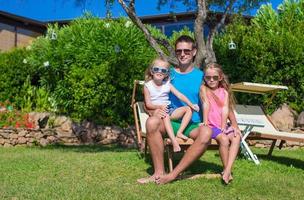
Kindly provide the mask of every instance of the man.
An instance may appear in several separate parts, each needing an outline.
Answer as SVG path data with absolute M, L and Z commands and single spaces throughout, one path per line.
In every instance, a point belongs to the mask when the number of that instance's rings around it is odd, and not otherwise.
M 148 118 L 146 123 L 147 135 L 147 139 L 151 154 L 154 170 L 154 174 L 148 178 L 143 178 L 138 180 L 139 183 L 156 182 L 159 184 L 164 184 L 172 181 L 192 163 L 200 157 L 206 150 L 211 138 L 211 129 L 206 126 L 201 126 L 197 125 L 201 122 L 201 114 L 197 112 L 193 112 L 191 124 L 188 125 L 184 133 L 187 136 L 193 139 L 194 143 L 189 148 L 179 163 L 170 174 L 165 175 L 164 162 L 164 151 L 163 136 L 165 133 L 164 125 L 161 119 L 166 115 L 166 111 L 158 109 L 154 113 L 154 115 Z M 193 61 L 197 51 L 194 40 L 190 37 L 185 35 L 179 37 L 176 41 L 175 46 L 175 50 L 179 65 L 173 69 L 170 75 L 172 85 L 183 94 L 194 104 L 200 104 L 199 92 L 201 84 L 203 80 L 203 72 L 194 66 Z M 171 104 L 177 107 L 180 107 L 184 105 L 181 101 L 174 96 L 170 95 Z M 175 124 L 172 124 L 174 129 L 178 129 Z

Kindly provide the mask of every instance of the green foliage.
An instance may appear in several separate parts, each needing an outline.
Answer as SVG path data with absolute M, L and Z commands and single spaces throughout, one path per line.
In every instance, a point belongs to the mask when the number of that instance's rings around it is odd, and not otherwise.
M 101 20 L 88 15 L 73 22 L 68 26 L 60 28 L 57 25 L 49 26 L 46 36 L 38 38 L 31 46 L 30 54 L 26 58 L 29 64 L 35 68 L 38 79 L 39 87 L 47 88 L 49 92 L 39 99 L 44 102 L 36 103 L 36 107 L 41 103 L 44 105 L 48 98 L 52 97 L 52 101 L 55 105 L 58 112 L 70 115 L 77 120 L 89 119 L 104 124 L 112 124 L 125 125 L 132 120 L 131 115 L 130 103 L 133 84 L 133 79 L 143 79 L 144 71 L 151 61 L 155 54 L 154 50 L 150 47 L 143 34 L 133 23 L 123 18 L 116 20 Z M 160 35 L 160 32 L 150 27 L 153 33 Z
M 304 71 L 304 63 L 303 59 L 304 53 L 304 37 L 303 33 L 304 25 L 304 19 L 303 15 L 304 9 L 304 0 L 299 1 L 286 1 L 281 5 L 278 13 L 275 12 L 270 5 L 262 6 L 258 12 L 257 16 L 252 20 L 252 24 L 248 26 L 243 23 L 240 19 L 236 19 L 234 24 L 228 26 L 224 33 L 217 38 L 214 45 L 216 50 L 218 60 L 223 66 L 225 70 L 229 75 L 231 82 L 248 81 L 270 84 L 275 84 L 286 85 L 289 89 L 278 94 L 272 103 L 270 111 L 282 104 L 283 102 L 287 102 L 291 107 L 297 111 L 302 111 L 304 108 L 304 81 L 303 77 Z M 241 101 L 245 103 L 266 103 L 268 97 L 259 98 L 246 95 L 241 95 Z M 237 44 L 237 49 L 233 50 L 229 50 L 227 45 L 231 39 Z
M 26 80 L 27 76 L 32 76 L 35 74 L 35 70 L 33 66 L 28 65 L 26 60 L 23 59 L 28 55 L 29 52 L 24 49 L 15 49 L 10 52 L 6 53 L 1 53 L 0 56 L 0 101 L 4 101 L 9 99 L 11 102 L 17 95 L 18 97 L 22 86 Z M 20 105 L 15 105 L 18 106 Z

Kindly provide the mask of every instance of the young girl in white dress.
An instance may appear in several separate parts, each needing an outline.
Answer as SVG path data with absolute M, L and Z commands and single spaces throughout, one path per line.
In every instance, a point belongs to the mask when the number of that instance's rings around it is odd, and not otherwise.
M 175 136 L 186 140 L 188 137 L 183 134 L 183 132 L 187 126 L 191 119 L 192 115 L 192 110 L 199 111 L 199 106 L 191 103 L 188 98 L 181 93 L 170 83 L 169 70 L 170 64 L 166 61 L 160 58 L 156 58 L 152 63 L 146 71 L 145 76 L 144 95 L 145 105 L 148 110 L 154 111 L 158 109 L 165 111 L 167 114 L 163 119 L 164 125 L 167 133 L 172 142 L 174 152 L 180 151 L 181 149 L 175 137 L 173 129 L 171 124 L 170 119 L 175 120 L 181 119 L 181 125 Z M 170 92 L 188 105 L 189 106 L 185 106 L 177 108 L 171 105 L 169 98 L 169 94 Z

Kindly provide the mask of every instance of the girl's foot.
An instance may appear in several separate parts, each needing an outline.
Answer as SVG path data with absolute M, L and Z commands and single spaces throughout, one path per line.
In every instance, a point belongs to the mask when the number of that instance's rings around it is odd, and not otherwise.
M 184 140 L 188 140 L 189 138 L 183 134 L 181 133 L 177 133 L 176 137 L 180 138 Z
M 229 180 L 230 183 L 233 179 L 232 174 L 233 173 L 230 173 Z M 224 172 L 219 173 L 221 174 L 221 178 L 223 176 Z
M 232 173 L 227 173 L 223 172 L 221 173 L 222 177 L 222 180 L 224 184 L 228 185 L 233 179 L 232 175 L 230 174 Z

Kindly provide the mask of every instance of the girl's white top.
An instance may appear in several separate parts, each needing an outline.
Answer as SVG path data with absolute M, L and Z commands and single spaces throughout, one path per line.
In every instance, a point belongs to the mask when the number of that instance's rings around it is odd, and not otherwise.
M 154 80 L 151 80 L 147 82 L 146 81 L 145 85 L 149 91 L 152 104 L 157 105 L 168 105 L 171 103 L 169 99 L 170 86 L 170 82 L 169 80 L 165 82 L 160 86 L 156 86 L 153 81 Z

